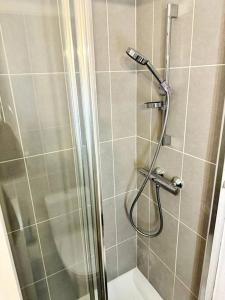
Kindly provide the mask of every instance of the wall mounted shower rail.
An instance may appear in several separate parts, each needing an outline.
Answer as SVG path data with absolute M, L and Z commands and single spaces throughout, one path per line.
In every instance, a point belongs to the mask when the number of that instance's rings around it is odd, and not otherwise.
M 165 74 L 165 80 L 169 86 L 170 78 L 170 67 L 171 47 L 171 42 L 172 24 L 172 20 L 178 17 L 178 5 L 176 4 L 169 3 L 167 7 L 167 17 L 166 36 L 166 48 L 165 61 L 166 65 Z M 163 138 L 162 145 L 171 145 L 171 136 L 167 135 L 166 132 L 166 130 Z M 165 113 L 166 112 L 162 112 L 162 124 L 164 123 Z

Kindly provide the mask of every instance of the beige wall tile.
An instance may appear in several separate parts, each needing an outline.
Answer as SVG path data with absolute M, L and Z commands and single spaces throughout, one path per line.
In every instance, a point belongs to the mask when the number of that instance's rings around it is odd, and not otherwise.
M 218 141 L 219 141 L 219 132 L 222 110 L 222 106 L 224 102 L 224 90 L 223 86 L 225 75 L 225 71 L 224 67 L 205 67 L 203 68 L 195 68 L 191 70 L 190 89 L 189 96 L 187 120 L 186 140 L 185 147 L 185 152 L 206 160 L 213 162 L 216 161 Z
M 163 212 L 164 224 L 164 228 L 161 234 L 158 236 L 150 240 L 150 247 L 173 272 L 175 269 L 176 247 L 177 245 L 177 239 L 178 221 L 164 211 Z M 158 209 L 156 205 L 152 203 L 151 204 L 150 215 L 151 223 L 151 230 L 154 231 L 158 229 L 159 227 L 159 220 Z
M 106 143 L 101 143 L 100 146 L 101 167 L 101 173 L 102 191 L 102 195 L 103 199 L 105 199 L 113 196 L 114 194 L 114 188 L 113 159 L 112 146 L 112 142 L 108 142 Z
M 201 273 L 204 255 L 205 240 L 201 238 L 182 224 L 180 224 L 179 233 L 178 247 L 177 262 L 177 267 L 176 271 L 177 275 L 189 288 L 197 297 L 201 278 Z
M 211 64 L 224 63 L 224 48 L 221 43 L 223 43 L 224 39 L 224 21 L 225 5 L 223 0 L 218 0 L 212 3 L 210 0 L 195 0 L 195 12 L 194 21 L 193 38 L 192 61 L 192 65 L 206 65 Z
M 136 267 L 136 238 L 135 238 L 128 240 L 118 245 L 118 271 L 119 275 L 123 275 L 122 274 L 127 272 Z
M 137 80 L 136 82 L 137 77 L 135 72 L 121 72 L 117 73 L 112 73 L 111 78 L 112 82 L 112 112 L 113 134 L 113 138 L 120 138 L 130 136 L 134 136 L 136 133 L 136 98 Z
M 116 194 L 119 194 L 133 189 L 136 188 L 136 180 L 135 149 L 136 144 L 135 146 L 136 139 L 134 138 L 125 138 L 127 139 L 119 140 L 114 142 L 114 159 L 115 181 L 115 186 Z
M 181 300 L 179 299 L 186 300 L 197 300 L 197 296 L 196 298 L 180 281 L 177 278 L 175 281 L 174 299 L 175 300 Z
M 155 255 L 151 252 L 149 252 L 149 280 L 152 285 L 156 289 L 163 299 L 168 300 L 172 299 L 173 287 L 173 282 L 174 274 L 158 259 L 156 255 Z
M 195 231 L 204 237 L 208 236 L 207 235 L 208 225 L 210 213 L 212 199 L 214 176 L 215 170 L 215 166 L 211 164 L 203 162 L 197 159 L 191 157 L 185 156 L 184 161 L 183 173 L 184 187 L 181 194 L 181 213 L 180 217 L 183 222 Z
M 96 74 L 97 84 L 97 98 L 98 112 L 99 134 L 100 141 L 104 141 L 109 140 L 112 138 L 111 117 L 111 111 L 110 90 L 110 77 L 109 73 L 105 72 L 103 73 L 98 73 Z
M 154 22 L 153 15 L 153 0 L 140 0 L 136 2 L 137 8 L 137 20 L 136 24 L 137 36 L 136 35 L 137 43 L 137 48 L 139 52 L 140 52 L 151 60 L 152 60 L 153 40 L 152 42 L 153 28 L 153 20 Z M 144 67 L 140 65 L 139 64 L 138 68 L 142 69 L 146 67 Z
M 137 73 L 137 135 L 145 138 L 150 139 L 150 135 L 151 113 L 151 109 L 145 108 L 144 103 L 147 102 L 151 101 L 152 81 L 152 77 L 148 71 L 146 72 L 141 71 Z
M 171 56 L 171 66 L 185 66 L 189 65 L 190 58 L 191 36 L 192 28 L 193 6 L 193 0 L 183 0 L 179 1 L 177 0 L 172 3 L 178 3 L 179 7 L 178 18 L 174 20 L 172 27 Z M 158 67 L 165 67 L 165 53 L 166 31 L 166 11 L 167 3 L 171 2 L 167 0 L 160 0 L 155 2 L 154 11 L 154 44 L 153 42 L 154 47 L 153 60 L 154 64 Z
M 107 8 L 106 4 L 106 0 L 92 0 L 93 14 L 93 28 L 94 36 L 95 58 L 95 66 L 97 71 L 108 71 L 109 69 L 109 58 L 108 39 Z
M 128 47 L 135 47 L 135 0 L 125 0 L 121 1 L 113 0 L 108 0 L 109 18 L 109 30 L 110 52 L 110 66 L 111 70 L 122 70 L 137 69 L 136 63 L 135 63 L 126 55 L 126 51 Z

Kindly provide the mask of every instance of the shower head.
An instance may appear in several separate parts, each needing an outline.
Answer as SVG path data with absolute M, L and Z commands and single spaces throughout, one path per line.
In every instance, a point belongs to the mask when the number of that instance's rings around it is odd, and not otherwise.
M 142 65 L 146 65 L 148 63 L 148 59 L 146 58 L 140 53 L 132 48 L 128 48 L 126 52 L 129 57 L 130 57 L 138 63 Z
M 127 55 L 138 63 L 142 65 L 145 65 L 153 75 L 156 79 L 160 85 L 166 93 L 170 92 L 170 88 L 166 81 L 161 79 L 160 75 L 156 70 L 149 60 L 143 55 L 134 49 L 129 47 L 126 51 Z

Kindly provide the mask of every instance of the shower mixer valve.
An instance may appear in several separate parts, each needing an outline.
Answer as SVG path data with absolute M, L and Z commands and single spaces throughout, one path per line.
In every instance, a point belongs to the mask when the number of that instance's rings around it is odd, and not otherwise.
M 152 171 L 152 172 L 149 179 L 150 180 L 160 187 L 175 195 L 179 194 L 180 189 L 183 187 L 183 182 L 181 178 L 174 176 L 171 180 L 166 178 L 164 175 L 165 175 L 165 171 L 158 167 Z M 145 177 L 149 176 L 148 175 L 149 170 L 144 168 L 142 168 L 138 170 L 140 174 L 144 176 Z

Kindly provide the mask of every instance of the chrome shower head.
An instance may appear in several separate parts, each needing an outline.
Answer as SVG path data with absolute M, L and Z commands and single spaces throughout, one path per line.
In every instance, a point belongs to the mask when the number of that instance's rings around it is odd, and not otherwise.
M 167 84 L 165 80 L 161 79 L 160 75 L 156 70 L 149 60 L 143 55 L 137 51 L 132 48 L 129 47 L 126 51 L 127 55 L 138 63 L 142 65 L 145 65 L 153 75 L 160 85 L 165 92 L 170 92 L 170 88 L 168 84 Z
M 146 65 L 148 63 L 148 59 L 146 58 L 140 53 L 132 48 L 128 48 L 126 52 L 129 57 L 130 57 L 138 63 L 142 65 Z

